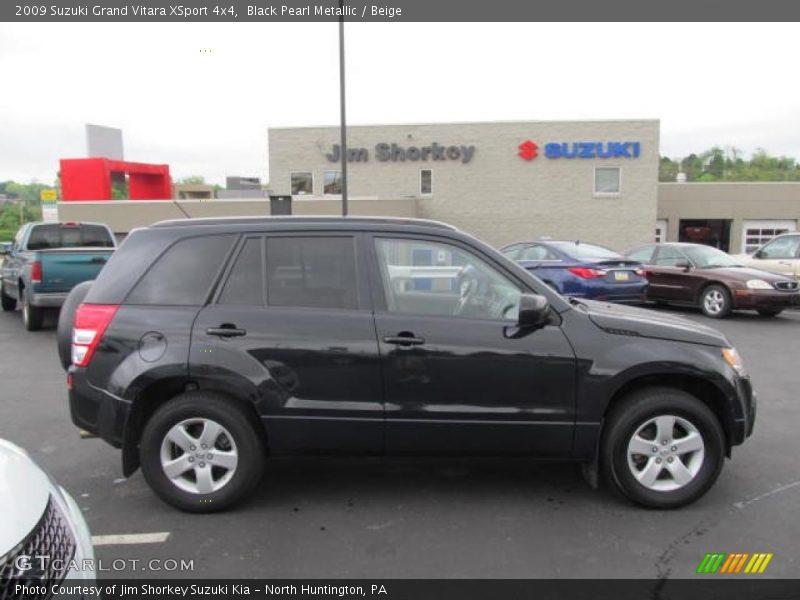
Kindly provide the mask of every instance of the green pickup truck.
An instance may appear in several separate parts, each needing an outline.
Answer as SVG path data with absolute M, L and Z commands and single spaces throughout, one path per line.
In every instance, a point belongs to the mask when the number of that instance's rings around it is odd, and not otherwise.
M 0 252 L 3 256 L 0 295 L 3 311 L 13 311 L 21 303 L 24 326 L 29 331 L 41 329 L 45 310 L 60 307 L 73 287 L 84 281 L 94 280 L 116 248 L 115 236 L 106 225 L 97 223 L 35 223 L 27 223 L 20 228 L 12 242 L 0 245 Z

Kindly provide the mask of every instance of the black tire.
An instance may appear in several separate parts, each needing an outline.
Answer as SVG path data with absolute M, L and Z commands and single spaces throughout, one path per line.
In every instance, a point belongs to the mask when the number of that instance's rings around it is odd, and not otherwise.
M 781 313 L 784 309 L 758 309 L 758 313 L 761 317 L 770 318 L 775 317 Z
M 92 281 L 87 281 L 79 284 L 71 290 L 60 310 L 59 315 L 57 329 L 57 346 L 59 355 L 59 359 L 64 370 L 68 369 L 71 363 L 71 355 L 72 333 L 75 313 L 79 305 L 82 303 L 93 283 Z
M 730 292 L 724 285 L 716 284 L 711 284 L 702 290 L 700 297 L 700 307 L 704 314 L 711 318 L 725 318 L 731 313 L 733 306 Z M 710 302 L 710 297 L 719 298 L 718 302 Z
M 44 316 L 44 310 L 38 307 L 32 306 L 29 301 L 28 296 L 22 287 L 20 290 L 22 309 L 23 323 L 27 331 L 39 331 L 42 327 Z
M 714 413 L 700 400 L 681 390 L 670 388 L 648 388 L 631 393 L 614 409 L 605 422 L 601 450 L 601 464 L 605 480 L 620 494 L 631 501 L 647 507 L 661 509 L 672 509 L 690 504 L 702 496 L 712 487 L 723 467 L 725 452 L 725 440 L 722 428 Z M 651 489 L 638 480 L 628 462 L 628 445 L 641 426 L 656 417 L 668 415 L 678 417 L 694 426 L 701 436 L 704 447 L 702 461 L 692 479 L 677 489 L 667 490 Z M 661 452 L 666 453 L 671 441 L 665 446 L 654 441 L 652 446 L 659 449 L 652 457 L 637 457 L 649 464 L 651 459 L 664 465 L 662 473 L 666 479 L 670 479 L 665 458 L 661 458 Z M 686 458 L 672 458 L 685 464 Z M 662 480 L 659 485 L 670 483 Z
M 176 397 L 159 408 L 146 423 L 140 442 L 140 462 L 145 479 L 156 494 L 165 502 L 183 511 L 201 513 L 221 511 L 242 500 L 256 488 L 261 478 L 264 467 L 266 450 L 262 427 L 253 416 L 247 414 L 239 404 L 223 395 L 211 392 L 189 391 Z M 170 430 L 177 424 L 189 419 L 210 419 L 222 426 L 230 434 L 232 445 L 238 454 L 238 462 L 229 481 L 219 489 L 208 493 L 192 492 L 179 488 L 165 473 L 161 463 L 161 453 L 162 443 Z M 202 464 L 198 458 L 197 467 Z
M 2 306 L 2 310 L 8 312 L 14 311 L 17 306 L 17 300 L 5 294 L 4 288 L 0 287 L 0 299 Z

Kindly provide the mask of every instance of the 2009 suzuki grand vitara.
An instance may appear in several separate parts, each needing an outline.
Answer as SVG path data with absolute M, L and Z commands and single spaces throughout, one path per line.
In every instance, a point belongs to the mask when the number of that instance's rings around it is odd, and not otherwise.
M 61 314 L 62 358 L 69 366 L 69 397 L 73 423 L 121 449 L 125 476 L 141 467 L 150 486 L 164 500 L 185 511 L 207 511 L 225 508 L 254 490 L 268 456 L 296 453 L 514 455 L 580 461 L 631 500 L 650 507 L 677 507 L 696 500 L 714 484 L 727 454 L 753 432 L 755 397 L 736 350 L 721 333 L 686 320 L 647 310 L 564 298 L 492 248 L 441 222 L 371 218 L 231 218 L 164 222 L 132 232 L 94 282 L 74 292 Z

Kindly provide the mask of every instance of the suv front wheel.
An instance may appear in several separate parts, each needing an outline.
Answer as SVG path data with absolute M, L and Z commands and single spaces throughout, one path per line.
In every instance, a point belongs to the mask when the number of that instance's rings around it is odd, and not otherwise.
M 142 435 L 140 447 L 140 459 L 143 473 L 149 485 L 162 500 L 182 510 L 192 512 L 211 512 L 226 509 L 252 492 L 259 483 L 264 466 L 265 449 L 254 422 L 235 402 L 224 396 L 210 392 L 190 391 L 177 397 L 159 408 L 148 421 Z
M 649 388 L 630 394 L 612 412 L 607 422 L 603 440 L 601 461 L 606 480 L 619 492 L 630 500 L 648 507 L 664 509 L 677 508 L 691 503 L 706 493 L 720 474 L 724 460 L 724 435 L 716 415 L 702 402 L 684 391 L 668 388 Z

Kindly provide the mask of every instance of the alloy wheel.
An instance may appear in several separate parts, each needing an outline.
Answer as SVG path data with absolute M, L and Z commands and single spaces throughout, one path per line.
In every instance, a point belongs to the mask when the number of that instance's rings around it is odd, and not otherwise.
M 656 491 L 671 491 L 682 488 L 694 480 L 703 465 L 705 454 L 705 446 L 703 438 L 697 427 L 685 418 L 673 415 L 661 415 L 650 419 L 637 428 L 628 443 L 627 452 L 628 466 L 638 482 L 648 489 Z
M 215 421 L 205 418 L 185 419 L 173 426 L 164 437 L 161 445 L 160 456 L 162 470 L 171 483 L 183 491 L 195 494 L 208 494 L 219 491 L 232 479 L 238 465 L 238 451 L 233 438 L 225 427 Z
M 717 315 L 724 310 L 726 302 L 726 298 L 720 290 L 715 288 L 708 291 L 704 296 L 704 306 L 707 312 Z

